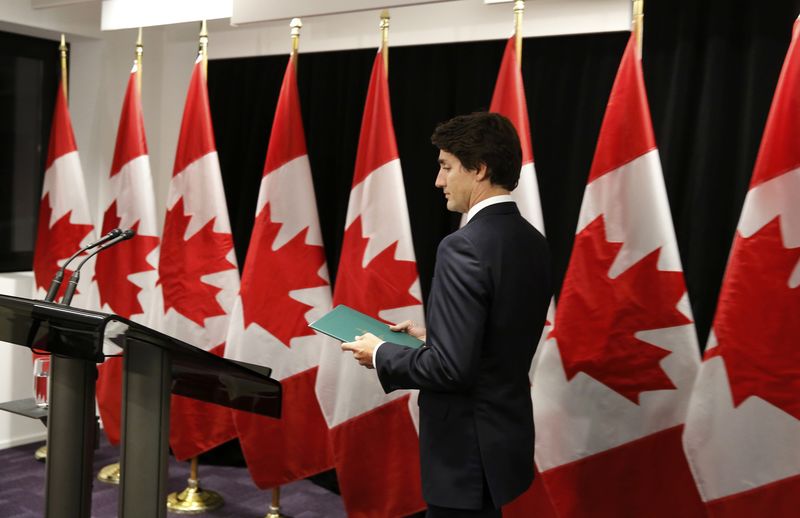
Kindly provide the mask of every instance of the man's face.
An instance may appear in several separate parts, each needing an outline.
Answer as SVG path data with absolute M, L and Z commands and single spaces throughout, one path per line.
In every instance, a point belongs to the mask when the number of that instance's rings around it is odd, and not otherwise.
M 447 200 L 447 210 L 454 212 L 466 213 L 469 209 L 471 196 L 476 180 L 476 171 L 470 171 L 463 167 L 461 163 L 454 155 L 443 150 L 440 150 L 438 162 L 439 162 L 440 168 L 435 182 L 435 186 L 442 189 Z

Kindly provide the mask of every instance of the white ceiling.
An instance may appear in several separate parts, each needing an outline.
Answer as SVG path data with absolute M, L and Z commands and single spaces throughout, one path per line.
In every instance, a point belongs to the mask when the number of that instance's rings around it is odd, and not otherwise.
M 234 31 L 240 25 L 256 29 L 279 28 L 282 37 L 284 21 L 296 16 L 304 16 L 304 34 L 342 40 L 333 47 L 350 48 L 353 38 L 359 39 L 358 33 L 371 34 L 381 8 L 391 8 L 393 37 L 394 44 L 410 44 L 441 41 L 461 41 L 497 38 L 499 26 L 505 36 L 512 21 L 512 3 L 486 5 L 485 0 L 295 0 L 289 1 L 257 0 L 3 0 L 0 4 L 0 29 L 56 40 L 63 31 L 71 39 L 102 39 L 102 30 L 110 30 L 172 24 L 203 19 L 218 19 L 213 25 L 217 30 Z M 527 0 L 522 35 L 531 36 L 627 30 L 630 26 L 631 0 Z

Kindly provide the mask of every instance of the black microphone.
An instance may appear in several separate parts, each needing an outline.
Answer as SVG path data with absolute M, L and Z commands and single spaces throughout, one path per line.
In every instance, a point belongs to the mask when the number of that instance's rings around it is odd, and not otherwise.
M 68 306 L 70 304 L 80 278 L 80 270 L 87 261 L 96 255 L 101 251 L 113 246 L 122 241 L 128 240 L 135 236 L 135 231 L 128 229 L 120 232 L 116 236 L 99 245 L 93 252 L 89 254 L 80 262 L 75 270 L 70 277 L 63 297 L 61 303 Z
M 50 285 L 46 296 L 44 300 L 47 302 L 53 302 L 62 283 L 65 271 L 68 265 L 78 256 L 88 250 L 100 246 L 121 235 L 124 232 L 119 228 L 114 228 L 98 240 L 80 249 L 72 255 L 56 273 Z

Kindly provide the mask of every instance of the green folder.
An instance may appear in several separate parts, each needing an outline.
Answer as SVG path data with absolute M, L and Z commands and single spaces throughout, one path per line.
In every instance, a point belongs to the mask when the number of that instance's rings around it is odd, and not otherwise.
M 339 305 L 317 320 L 309 324 L 309 327 L 343 342 L 349 342 L 354 341 L 356 336 L 369 332 L 382 340 L 412 348 L 420 348 L 424 342 L 404 332 L 395 332 L 390 330 L 388 325 L 378 320 L 344 305 Z

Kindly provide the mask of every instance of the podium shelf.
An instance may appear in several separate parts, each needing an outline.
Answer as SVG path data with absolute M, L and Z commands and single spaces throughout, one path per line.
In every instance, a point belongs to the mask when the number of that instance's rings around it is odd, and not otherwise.
M 0 410 L 27 417 L 34 419 L 45 420 L 48 415 L 48 411 L 47 407 L 40 407 L 36 405 L 34 398 L 27 398 L 0 403 Z

